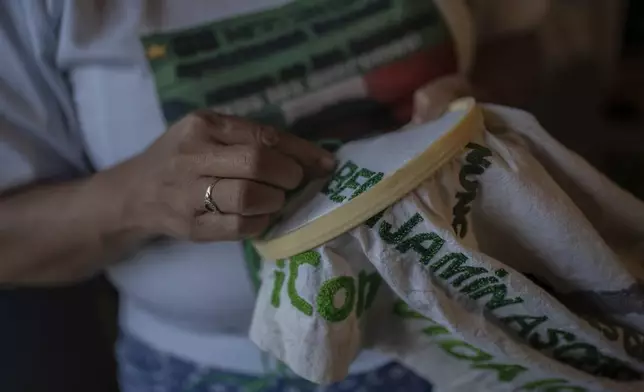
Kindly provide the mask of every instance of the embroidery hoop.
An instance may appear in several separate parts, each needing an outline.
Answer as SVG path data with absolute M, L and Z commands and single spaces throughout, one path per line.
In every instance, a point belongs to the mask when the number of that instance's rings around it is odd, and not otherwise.
M 269 240 L 254 240 L 253 244 L 259 254 L 266 260 L 286 259 L 319 246 L 358 226 L 396 202 L 412 191 L 464 148 L 479 133 L 483 130 L 483 114 L 473 98 L 464 98 L 453 102 L 448 109 L 449 112 L 462 111 L 463 115 L 451 129 L 406 164 L 386 176 L 382 180 L 367 191 L 340 206 L 294 230 L 283 235 Z

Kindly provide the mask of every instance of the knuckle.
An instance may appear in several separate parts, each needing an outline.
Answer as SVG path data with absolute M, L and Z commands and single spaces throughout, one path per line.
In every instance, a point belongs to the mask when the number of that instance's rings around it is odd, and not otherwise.
M 257 146 L 244 146 L 241 151 L 239 155 L 239 163 L 250 176 L 257 177 L 261 172 L 262 167 L 266 162 L 266 154 L 264 150 Z
M 207 121 L 203 113 L 198 111 L 196 112 L 192 112 L 187 115 L 186 115 L 184 124 L 192 128 L 201 128 L 206 126 L 207 125 Z
M 231 199 L 230 202 L 235 208 L 235 210 L 241 213 L 247 211 L 252 205 L 252 199 L 251 184 L 249 181 L 241 180 L 235 182 L 233 191 L 230 194 Z
M 179 124 L 179 129 L 183 140 L 191 140 L 195 137 L 201 134 L 208 124 L 207 120 L 204 118 L 203 114 L 198 112 L 194 112 L 187 115 Z
M 183 173 L 186 169 L 186 160 L 184 156 L 182 155 L 174 155 L 167 159 L 168 169 L 169 167 L 169 172 L 173 174 L 179 173 Z

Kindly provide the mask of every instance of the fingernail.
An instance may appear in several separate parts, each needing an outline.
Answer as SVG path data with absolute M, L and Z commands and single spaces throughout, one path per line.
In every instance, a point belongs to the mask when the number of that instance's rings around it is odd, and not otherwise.
M 328 171 L 331 171 L 335 169 L 337 163 L 336 162 L 335 158 L 327 156 L 323 157 L 319 160 L 320 166 L 324 169 Z
M 279 141 L 279 137 L 278 133 L 274 130 L 266 127 L 261 130 L 262 134 L 262 140 L 265 145 L 271 147 L 277 145 Z

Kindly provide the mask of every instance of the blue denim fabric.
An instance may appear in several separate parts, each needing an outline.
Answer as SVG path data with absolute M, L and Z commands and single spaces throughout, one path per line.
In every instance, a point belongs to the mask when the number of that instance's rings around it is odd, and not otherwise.
M 320 391 L 331 392 L 429 392 L 433 389 L 428 382 L 396 363 L 392 363 L 368 373 L 352 375 L 343 381 L 326 386 L 320 386 L 299 378 L 281 375 L 259 377 L 240 374 L 204 367 L 156 350 L 125 332 L 119 342 L 117 353 L 119 365 L 119 379 L 122 392 L 256 392 L 260 391 L 275 392 L 316 392 Z

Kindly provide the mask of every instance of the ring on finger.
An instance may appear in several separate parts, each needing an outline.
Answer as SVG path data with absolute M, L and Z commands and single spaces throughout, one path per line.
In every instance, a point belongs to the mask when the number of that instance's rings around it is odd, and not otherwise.
M 222 211 L 218 207 L 212 197 L 214 188 L 221 179 L 222 178 L 217 178 L 207 187 L 206 192 L 204 198 L 204 206 L 207 211 L 213 213 L 218 213 L 222 214 Z

